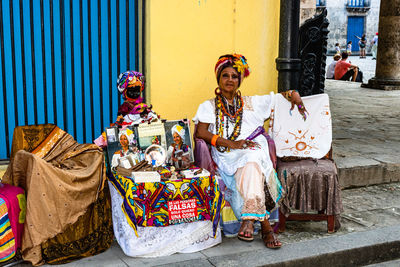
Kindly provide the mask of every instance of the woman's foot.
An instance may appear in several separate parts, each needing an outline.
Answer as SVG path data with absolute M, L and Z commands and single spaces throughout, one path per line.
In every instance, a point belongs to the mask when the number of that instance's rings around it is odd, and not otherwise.
M 253 237 L 254 229 L 254 221 L 250 220 L 243 220 L 241 224 L 241 226 L 239 230 L 238 237 L 240 240 L 247 241 L 249 242 L 254 240 L 254 235 Z
M 274 249 L 280 248 L 282 245 L 282 244 L 277 238 L 275 235 L 273 230 L 268 220 L 266 218 L 265 220 L 261 222 L 261 236 L 264 243 L 267 248 Z
M 270 230 L 272 231 L 262 232 L 262 239 L 266 247 L 272 249 L 277 249 L 281 247 L 282 245 L 282 243 L 278 240 L 273 231 L 274 230 Z

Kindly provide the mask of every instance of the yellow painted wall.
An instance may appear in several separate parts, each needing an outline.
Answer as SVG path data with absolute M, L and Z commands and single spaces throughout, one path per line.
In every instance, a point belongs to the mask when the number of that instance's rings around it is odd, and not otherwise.
M 243 95 L 266 94 L 277 89 L 277 75 L 275 60 L 278 55 L 279 1 L 275 0 L 149 0 L 146 5 L 146 55 L 147 89 L 148 102 L 153 104 L 153 108 L 162 118 L 170 120 L 185 118 L 193 118 L 200 103 L 213 97 L 217 84 L 214 73 L 214 66 L 219 56 L 228 53 L 240 53 L 246 56 L 252 72 L 248 78 L 244 80 L 240 88 Z

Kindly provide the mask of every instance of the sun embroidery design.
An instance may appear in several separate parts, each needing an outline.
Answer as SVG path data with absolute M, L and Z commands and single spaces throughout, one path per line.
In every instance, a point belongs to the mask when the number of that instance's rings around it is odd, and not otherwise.
M 284 142 L 289 145 L 294 143 L 294 144 L 294 145 L 284 148 L 281 149 L 283 150 L 289 150 L 296 156 L 301 154 L 308 155 L 312 149 L 316 150 L 320 150 L 319 149 L 315 144 L 314 139 L 315 141 L 315 136 L 308 134 L 308 130 L 304 131 L 299 129 L 298 128 L 297 133 L 289 132 L 288 133 L 294 137 L 294 142 L 293 141 L 293 140 L 286 139 Z

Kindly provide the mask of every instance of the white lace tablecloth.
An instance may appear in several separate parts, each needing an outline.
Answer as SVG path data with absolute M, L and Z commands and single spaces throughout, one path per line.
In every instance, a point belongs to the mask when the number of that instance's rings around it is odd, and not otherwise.
M 221 232 L 218 227 L 216 238 L 213 237 L 213 229 L 211 221 L 202 221 L 172 225 L 165 227 L 138 227 L 138 238 L 134 231 L 128 223 L 124 213 L 121 208 L 123 200 L 113 185 L 109 182 L 112 204 L 112 214 L 114 233 L 118 243 L 126 255 L 133 257 L 154 257 L 167 256 L 178 252 L 183 253 L 191 253 L 206 249 L 221 243 Z

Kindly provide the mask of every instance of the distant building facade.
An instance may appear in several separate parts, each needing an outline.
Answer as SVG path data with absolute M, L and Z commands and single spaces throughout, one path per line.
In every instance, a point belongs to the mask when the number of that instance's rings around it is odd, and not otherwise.
M 359 50 L 358 42 L 359 40 L 356 36 L 361 37 L 365 32 L 367 40 L 367 52 L 369 52 L 371 47 L 370 42 L 378 30 L 379 14 L 380 0 L 316 0 L 317 12 L 326 9 L 327 11 L 327 17 L 329 21 L 328 49 L 328 53 L 331 54 L 335 53 L 335 43 L 339 43 L 342 50 L 346 50 L 346 45 L 348 41 L 352 41 L 352 52 L 356 54 Z

